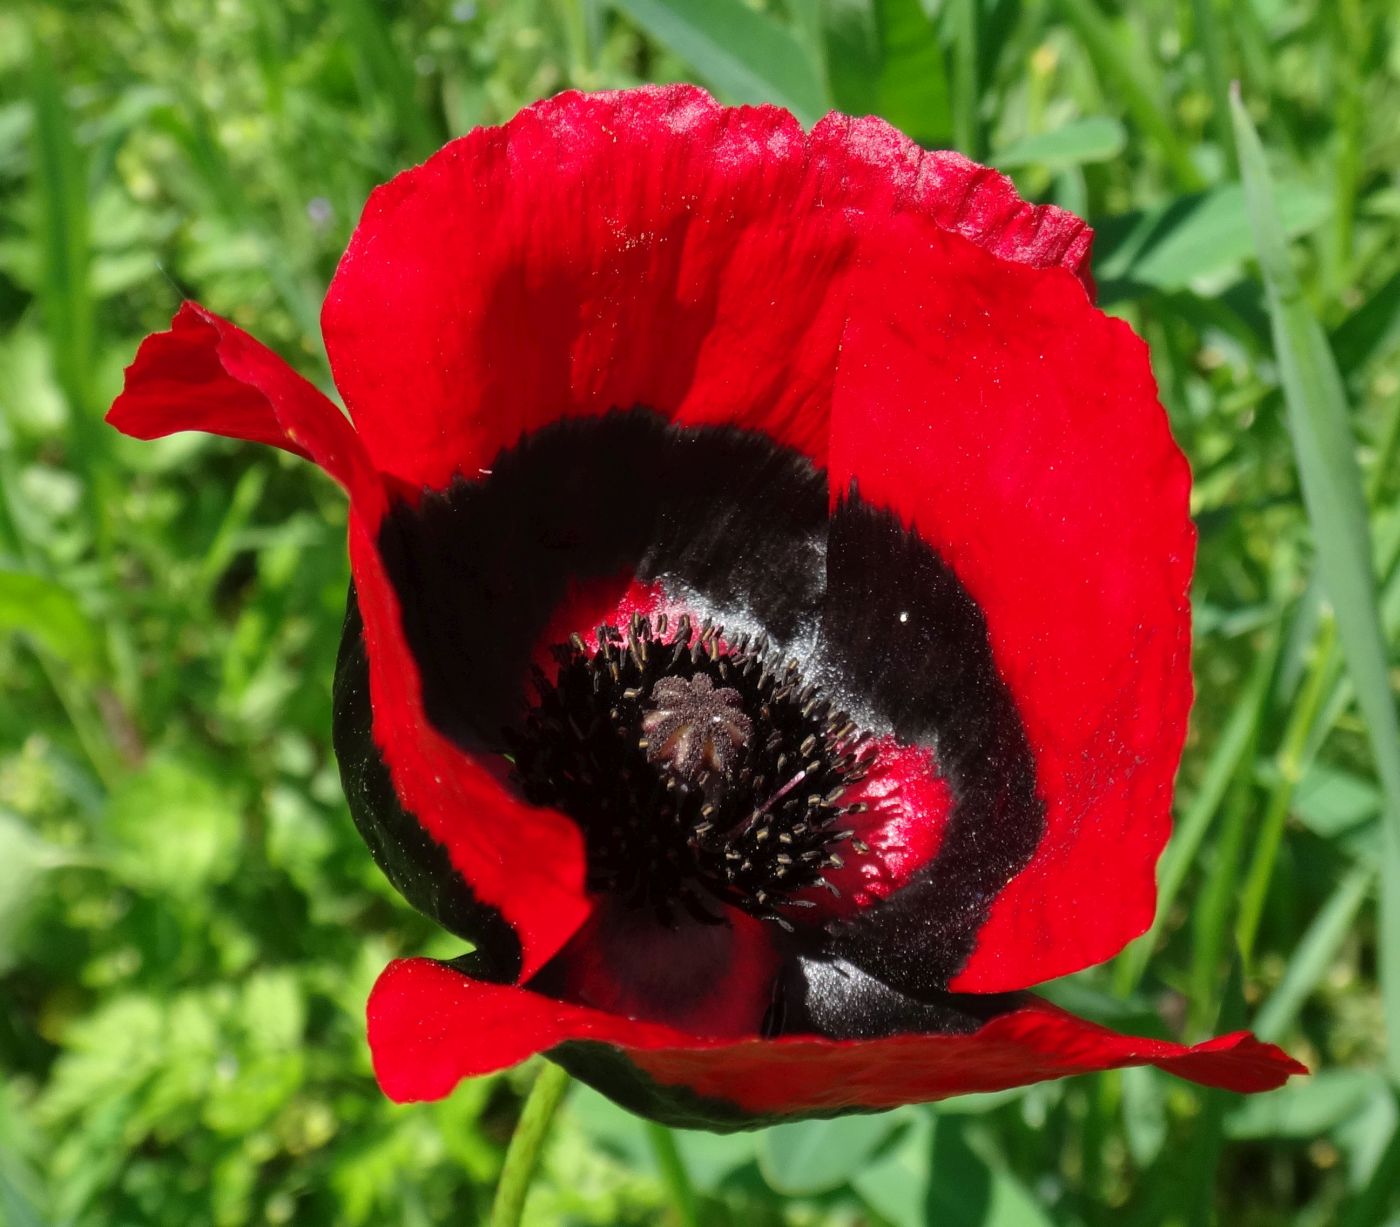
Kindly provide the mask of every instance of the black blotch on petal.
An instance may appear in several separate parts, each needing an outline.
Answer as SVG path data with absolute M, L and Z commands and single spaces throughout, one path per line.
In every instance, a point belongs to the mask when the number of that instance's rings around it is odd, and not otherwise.
M 384 520 L 377 544 L 400 603 L 406 637 L 422 672 L 425 710 L 435 726 L 468 750 L 502 750 L 501 730 L 520 719 L 531 653 L 571 584 L 625 574 L 678 583 L 718 607 L 742 611 L 782 641 L 812 623 L 820 606 L 827 507 L 825 476 L 798 453 L 778 447 L 765 436 L 725 427 L 680 428 L 647 409 L 553 422 L 501 453 L 480 480 L 457 479 L 445 492 L 426 492 L 417 507 L 398 503 Z
M 1030 999 L 1023 993 L 972 995 L 925 989 L 916 994 L 904 993 L 842 958 L 797 956 L 786 963 L 765 1022 L 764 1036 L 812 1034 L 839 1040 L 877 1039 L 902 1034 L 971 1034 L 993 1018 L 1022 1006 Z
M 393 787 L 387 767 L 373 741 L 368 662 L 354 585 L 349 590 L 346 615 L 333 686 L 333 742 L 347 803 L 356 826 L 382 872 L 411 905 L 453 933 L 472 942 L 478 950 L 470 973 L 481 979 L 510 983 L 519 977 L 522 961 L 520 940 L 498 911 L 480 902 L 452 864 L 449 855 L 403 807 Z
M 845 960 L 906 997 L 942 990 L 964 965 L 997 894 L 1030 860 L 1044 832 L 1044 806 L 1037 794 L 1033 754 L 1012 697 L 997 671 L 982 612 L 944 559 L 893 514 L 848 496 L 830 513 L 826 476 L 802 456 L 758 434 L 727 427 L 684 428 L 641 408 L 554 422 L 500 453 L 488 472 L 390 510 L 377 543 L 401 608 L 406 639 L 420 669 L 425 710 L 433 725 L 470 753 L 502 753 L 526 711 L 530 660 L 553 614 L 575 583 L 629 575 L 696 595 L 719 621 L 765 631 L 780 644 L 814 644 L 805 668 L 869 733 L 933 747 L 953 793 L 954 811 L 937 855 L 892 897 L 833 927 L 822 956 Z
M 1033 754 L 1011 694 L 998 672 L 980 608 L 940 556 L 891 512 L 862 503 L 854 493 L 833 514 L 828 542 L 826 599 L 819 650 L 825 666 L 851 681 L 877 723 L 890 728 L 901 742 L 932 745 L 955 802 L 938 854 L 892 897 L 836 928 L 834 951 L 897 989 L 916 994 L 944 987 L 964 964 L 996 895 L 1032 858 L 1044 831 L 1044 805 L 1037 793 Z

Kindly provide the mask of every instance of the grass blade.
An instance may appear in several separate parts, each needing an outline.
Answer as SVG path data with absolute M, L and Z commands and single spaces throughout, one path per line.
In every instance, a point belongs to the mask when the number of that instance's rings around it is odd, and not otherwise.
M 1255 249 L 1243 193 L 1239 185 L 1227 184 L 1202 192 L 1177 197 L 1152 207 L 1096 221 L 1096 273 L 1105 284 L 1103 297 L 1126 297 L 1125 290 L 1147 287 L 1159 290 L 1175 290 L 1189 286 L 1195 279 L 1223 275 L 1254 255 Z M 1326 194 L 1314 188 L 1289 185 L 1280 202 L 1282 224 L 1289 237 L 1304 234 L 1322 225 L 1331 206 Z
M 1203 187 L 1202 177 L 1178 135 L 1175 123 L 1142 82 L 1149 75 L 1138 54 L 1127 54 L 1109 21 L 1092 0 L 1057 0 L 1057 8 L 1081 41 L 1096 71 L 1106 86 L 1106 92 L 1120 97 L 1127 112 L 1142 132 L 1154 142 L 1171 171 L 1177 187 L 1188 192 Z
M 1160 861 L 1157 912 L 1151 928 L 1127 948 L 1115 965 L 1115 987 L 1120 997 L 1129 995 L 1140 983 L 1161 928 L 1196 859 L 1205 835 L 1221 806 L 1229 786 L 1257 737 L 1282 642 L 1276 632 L 1270 645 L 1259 653 L 1241 694 L 1215 746 L 1201 783 Z
M 1276 209 L 1262 145 L 1235 88 L 1231 103 L 1246 198 L 1268 297 L 1275 347 L 1304 498 L 1316 539 L 1318 571 L 1335 612 L 1339 637 L 1369 734 L 1386 801 L 1384 812 L 1387 849 L 1382 858 L 1381 968 L 1391 1075 L 1400 1081 L 1400 727 L 1388 681 L 1388 661 L 1373 576 L 1367 508 L 1349 424 L 1346 392 L 1321 326 L 1310 310 L 1293 269 Z
M 414 153 L 425 158 L 440 142 L 416 96 L 417 92 L 412 68 L 398 52 L 382 7 L 367 0 L 335 0 L 333 6 L 344 26 L 346 44 L 355 57 L 360 71 L 362 92 L 366 105 L 373 106 L 378 99 L 385 99 L 392 110 L 397 130 L 407 138 Z
M 737 0 L 614 0 L 615 6 L 682 59 L 726 99 L 743 103 L 774 102 L 791 110 L 803 123 L 811 124 L 829 108 L 828 96 L 813 56 L 787 28 Z
M 94 311 L 89 278 L 90 250 L 86 171 L 60 81 L 39 37 L 33 39 L 31 67 L 35 177 L 40 217 L 39 236 L 43 254 L 43 275 L 40 298 L 48 333 L 55 350 L 56 373 L 77 424 L 90 404 L 90 377 L 94 347 Z
M 1400 1127 L 1396 1127 L 1371 1177 L 1348 1206 L 1341 1220 L 1341 1227 L 1367 1227 L 1387 1221 L 1387 1214 L 1393 1205 L 1394 1191 L 1400 1179 Z
M 1228 79 L 1225 67 L 1224 49 L 1219 27 L 1219 20 L 1213 0 L 1191 0 L 1196 39 L 1202 51 L 1211 100 L 1211 120 L 1225 155 L 1232 165 L 1237 161 L 1228 101 Z
M 1120 121 L 1108 116 L 1091 116 L 1072 121 L 1052 131 L 1024 137 L 994 154 L 992 161 L 1001 170 L 1033 165 L 1059 170 L 1066 167 L 1107 161 L 1118 156 L 1126 144 L 1127 135 Z
M 829 0 L 824 9 L 823 44 L 833 103 L 839 109 L 852 114 L 879 114 L 914 139 L 926 145 L 946 144 L 953 138 L 947 67 L 944 52 L 931 23 L 918 0 Z
M 980 109 L 978 29 L 980 16 L 977 0 L 957 0 L 952 9 L 953 39 L 953 105 L 952 114 L 955 145 L 961 152 L 975 160 L 979 159 L 981 135 Z
M 1342 881 L 1309 926 L 1294 951 L 1282 980 L 1254 1018 L 1253 1029 L 1261 1039 L 1278 1042 L 1288 1031 L 1307 997 L 1332 967 L 1338 950 L 1352 930 L 1354 920 L 1369 892 L 1375 877 L 1374 865 L 1356 866 Z
M 1254 854 L 1241 891 L 1236 927 L 1236 941 L 1246 968 L 1250 965 L 1254 944 L 1297 785 L 1303 774 L 1308 740 L 1321 712 L 1332 670 L 1335 633 L 1335 623 L 1329 620 L 1320 634 L 1312 666 L 1304 684 L 1291 700 L 1291 708 L 1276 759 L 1277 776 L 1256 831 Z

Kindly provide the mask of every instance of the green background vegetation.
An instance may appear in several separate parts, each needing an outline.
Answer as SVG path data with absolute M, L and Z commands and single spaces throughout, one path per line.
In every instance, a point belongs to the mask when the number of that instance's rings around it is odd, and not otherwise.
M 530 1069 L 465 1085 L 445 1104 L 394 1108 L 374 1088 L 363 1038 L 362 1005 L 376 971 L 398 953 L 455 953 L 381 881 L 348 821 L 329 744 L 329 685 L 347 578 L 340 493 L 309 466 L 267 450 L 191 435 L 138 445 L 100 422 L 137 343 L 188 294 L 246 326 L 325 385 L 318 301 L 369 189 L 451 137 L 558 89 L 697 78 L 731 101 L 779 100 L 810 120 L 829 107 L 882 112 L 925 143 L 954 146 L 1011 172 L 1026 195 L 1067 205 L 1094 221 L 1102 300 L 1150 341 L 1165 404 L 1197 474 L 1196 703 L 1157 928 L 1114 962 L 1056 986 L 1056 998 L 1119 1028 L 1192 1039 L 1247 1023 L 1318 1070 L 1277 1093 L 1244 1101 L 1137 1070 L 759 1135 L 679 1137 L 705 1225 L 1400 1224 L 1399 1045 L 1400 906 L 1400 840 L 1385 848 L 1385 795 L 1399 824 L 1400 766 L 1392 702 L 1400 560 L 1400 9 L 1379 0 L 774 0 L 518 0 L 113 0 L 8 6 L 0 14 L 0 1123 L 0 1222 L 16 1225 L 481 1223 Z M 644 1126 L 579 1088 L 563 1107 L 526 1215 L 535 1224 L 681 1224 Z M 1229 81 L 1238 78 L 1245 106 L 1231 120 Z

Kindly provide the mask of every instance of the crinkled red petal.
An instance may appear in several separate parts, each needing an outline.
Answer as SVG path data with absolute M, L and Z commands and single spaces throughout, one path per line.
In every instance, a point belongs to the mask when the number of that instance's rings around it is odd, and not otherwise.
M 984 613 L 997 666 L 1012 692 L 1034 754 L 1039 792 L 1046 804 L 1046 832 L 1032 860 L 1001 892 L 953 991 L 994 992 L 1024 987 L 1105 960 L 1150 924 L 1155 906 L 1154 865 L 1169 833 L 1171 792 L 1191 702 L 1189 592 L 1195 533 L 1188 517 L 1189 472 L 1158 401 L 1145 347 L 1126 324 L 1096 311 L 1064 270 L 1011 265 L 958 238 L 903 219 L 866 247 L 860 293 L 853 298 L 834 395 L 830 472 L 833 490 L 856 481 L 862 498 L 894 510 L 948 561 Z
M 561 815 L 524 805 L 493 774 L 438 734 L 423 715 L 417 666 L 405 646 L 395 597 L 372 543 L 387 504 L 383 481 L 374 470 L 353 427 L 333 404 L 271 351 L 237 327 L 191 302 L 176 314 L 170 331 L 147 338 L 127 373 L 126 386 L 107 416 L 113 426 L 137 437 L 152 438 L 182 430 L 201 430 L 278 446 L 312 459 L 346 487 L 351 497 L 350 553 L 369 652 L 375 735 L 403 804 L 447 852 L 478 900 L 499 910 L 520 936 L 526 977 L 548 960 L 588 916 L 589 904 L 582 892 L 583 851 L 576 827 Z
M 850 1108 L 883 1108 L 971 1092 L 994 1091 L 1077 1073 L 1150 1064 L 1203 1085 L 1244 1092 L 1271 1090 L 1306 1069 L 1277 1048 L 1240 1031 L 1193 1046 L 1118 1034 L 1040 1002 L 998 1017 L 971 1035 L 903 1035 L 859 1042 L 793 1037 L 736 1041 L 701 1038 L 672 1028 L 557 1001 L 524 988 L 479 982 L 433 961 L 417 959 L 392 963 L 381 976 L 368 1003 L 369 1037 L 376 1074 L 385 1093 L 399 1102 L 442 1098 L 463 1078 L 493 1072 L 570 1041 L 590 1041 L 623 1049 L 635 1065 L 664 1088 L 725 1102 L 756 1116 L 829 1112 Z
M 191 301 L 180 306 L 168 331 L 147 336 L 126 372 L 123 390 L 110 408 L 106 420 L 117 429 L 136 438 L 151 439 L 182 431 L 195 430 L 279 447 L 316 462 L 349 491 L 364 514 L 381 514 L 385 495 L 353 428 L 334 404 L 272 351 L 233 324 Z
M 690 425 L 716 422 L 760 431 L 824 464 L 833 375 L 847 318 L 846 285 L 860 241 L 896 213 L 911 213 L 984 244 L 1003 260 L 1084 270 L 1090 233 L 1081 221 L 1058 209 L 1025 205 L 1006 179 L 951 153 L 926 153 L 881 120 L 828 116 L 808 135 L 791 115 L 774 107 L 724 109 L 693 85 L 588 95 L 566 93 L 526 109 L 503 127 L 477 129 L 373 193 L 332 284 L 322 322 L 337 384 L 378 467 L 413 484 L 440 487 L 456 472 L 472 478 L 522 434 L 555 419 L 644 404 Z

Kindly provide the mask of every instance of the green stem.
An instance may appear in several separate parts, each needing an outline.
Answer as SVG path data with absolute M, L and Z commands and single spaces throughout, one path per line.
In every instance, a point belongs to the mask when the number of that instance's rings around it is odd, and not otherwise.
M 648 1120 L 646 1131 L 665 1186 L 682 1227 L 699 1227 L 700 1222 L 695 1193 L 672 1131 L 666 1127 Z
M 562 1068 L 552 1063 L 545 1063 L 531 1089 L 508 1147 L 491 1214 L 490 1227 L 518 1227 L 523 1208 L 553 1116 L 570 1084 L 570 1077 Z

